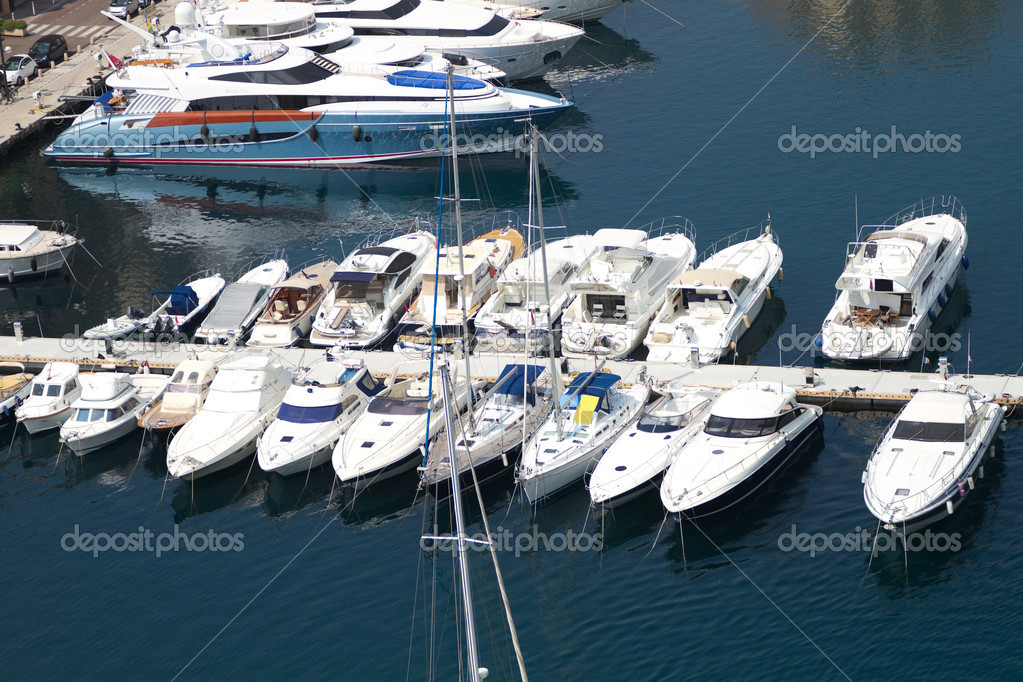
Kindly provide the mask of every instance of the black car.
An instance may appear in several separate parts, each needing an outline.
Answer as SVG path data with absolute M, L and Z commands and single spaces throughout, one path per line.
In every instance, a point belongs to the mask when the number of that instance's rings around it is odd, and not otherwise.
M 62 35 L 56 34 L 51 34 L 40 37 L 27 52 L 41 69 L 51 67 L 53 62 L 63 59 L 67 54 L 67 44 L 65 39 Z

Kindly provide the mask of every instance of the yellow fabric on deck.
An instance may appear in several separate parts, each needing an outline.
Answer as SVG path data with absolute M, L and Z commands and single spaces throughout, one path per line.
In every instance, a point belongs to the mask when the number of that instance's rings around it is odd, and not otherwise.
M 597 408 L 599 401 L 598 397 L 583 395 L 580 398 L 573 422 L 586 425 L 592 422 L 593 415 Z

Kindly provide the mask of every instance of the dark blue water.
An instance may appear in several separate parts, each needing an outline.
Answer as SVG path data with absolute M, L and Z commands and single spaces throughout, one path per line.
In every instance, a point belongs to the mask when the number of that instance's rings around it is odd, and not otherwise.
M 968 209 L 970 268 L 937 328 L 964 335 L 951 360 L 963 370 L 969 345 L 974 372 L 1015 373 L 1023 361 L 1015 283 L 1020 252 L 1015 192 L 1023 180 L 1023 134 L 1016 123 L 1023 69 L 1023 7 L 1009 0 L 874 2 L 837 2 L 654 3 L 688 25 L 684 30 L 642 4 L 631 3 L 599 24 L 548 82 L 578 103 L 549 133 L 601 136 L 601 152 L 546 154 L 548 220 L 576 233 L 681 214 L 694 221 L 700 246 L 771 216 L 785 253 L 785 276 L 741 359 L 776 365 L 780 334 L 819 330 L 856 223 L 878 222 L 921 197 L 954 192 Z M 432 664 L 439 680 L 457 676 L 459 627 L 451 555 L 419 552 L 421 531 L 448 525 L 449 509 L 413 497 L 414 477 L 397 479 L 351 503 L 331 496 L 330 471 L 292 482 L 241 468 L 193 485 L 165 481 L 164 446 L 134 437 L 78 463 L 57 452 L 56 435 L 33 438 L 0 430 L 0 574 L 5 677 L 174 678 L 317 676 L 347 679 L 423 679 Z M 503 479 L 483 489 L 491 527 L 512 533 L 603 533 L 600 552 L 505 551 L 500 558 L 528 668 L 534 679 L 763 678 L 1018 677 L 1023 552 L 1014 545 L 1022 519 L 1019 430 L 1010 425 L 974 496 L 936 531 L 957 536 L 957 551 L 883 552 L 871 561 L 867 551 L 785 552 L 787 532 L 850 536 L 875 528 L 861 498 L 860 471 L 891 414 L 834 412 L 826 417 L 824 439 L 739 513 L 692 526 L 667 525 L 655 495 L 599 521 L 587 516 L 586 491 L 572 492 L 531 517 Z M 234 271 L 251 258 L 285 247 L 292 263 L 350 248 L 371 233 L 404 227 L 414 215 L 436 216 L 439 168 L 354 171 L 66 171 L 49 168 L 30 150 L 2 162 L 0 216 L 75 219 L 102 268 L 80 253 L 71 280 L 0 289 L 0 332 L 16 320 L 53 336 L 94 324 L 203 268 Z M 469 221 L 506 209 L 526 215 L 526 161 L 509 157 L 466 160 L 462 179 Z M 958 152 L 782 153 L 778 141 L 796 126 L 797 134 L 901 133 L 958 136 Z M 110 552 L 63 551 L 66 533 L 174 533 L 175 524 L 191 538 L 210 532 L 239 551 Z M 514 664 L 488 557 L 472 556 L 483 662 L 497 679 L 514 678 Z

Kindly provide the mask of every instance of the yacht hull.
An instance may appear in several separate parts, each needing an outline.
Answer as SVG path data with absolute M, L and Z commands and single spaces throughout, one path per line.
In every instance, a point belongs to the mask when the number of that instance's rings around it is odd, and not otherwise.
M 19 418 L 18 422 L 24 424 L 30 434 L 42 433 L 54 429 L 60 428 L 63 424 L 71 415 L 71 408 L 69 406 L 58 412 L 39 417 Z
M 65 427 L 62 431 L 61 439 L 77 456 L 84 456 L 131 434 L 137 427 L 137 422 L 134 414 L 130 414 L 109 429 L 80 436 Z

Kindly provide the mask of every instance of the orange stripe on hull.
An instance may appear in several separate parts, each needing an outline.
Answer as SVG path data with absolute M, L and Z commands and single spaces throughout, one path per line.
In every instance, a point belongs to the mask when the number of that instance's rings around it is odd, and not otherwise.
M 282 121 L 314 121 L 319 118 L 319 114 L 311 112 L 280 110 L 274 111 L 211 111 L 167 112 L 155 114 L 146 127 L 150 128 L 179 126 L 223 124 L 232 123 Z

